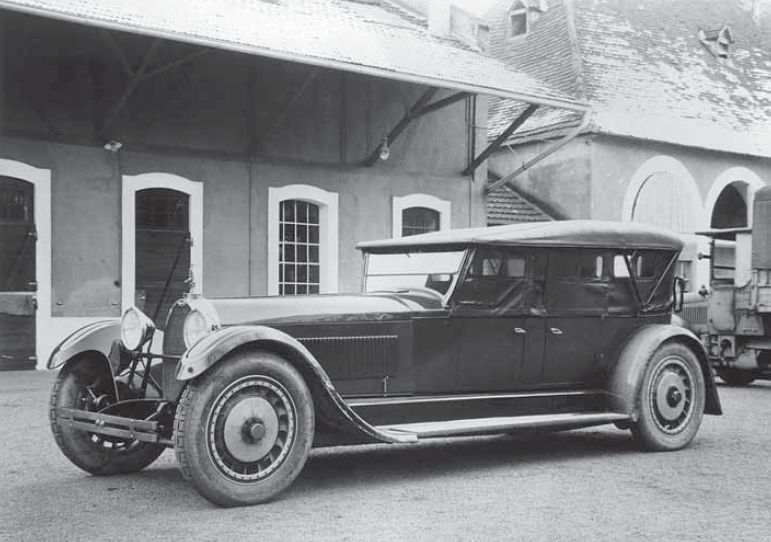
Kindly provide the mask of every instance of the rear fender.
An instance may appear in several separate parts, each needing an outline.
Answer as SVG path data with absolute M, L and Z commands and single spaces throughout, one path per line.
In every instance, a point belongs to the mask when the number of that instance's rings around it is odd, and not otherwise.
M 178 366 L 177 379 L 181 381 L 189 381 L 204 374 L 217 363 L 226 362 L 229 354 L 246 349 L 259 349 L 272 351 L 280 355 L 296 368 L 302 375 L 312 394 L 319 418 L 341 431 L 361 437 L 370 442 L 402 442 L 407 440 L 379 430 L 368 423 L 350 408 L 336 390 L 331 380 L 319 362 L 307 348 L 294 338 L 279 330 L 264 326 L 235 326 L 216 331 L 197 342 L 183 356 Z
M 704 349 L 697 337 L 690 331 L 681 327 L 663 324 L 645 326 L 638 330 L 632 338 L 622 347 L 609 380 L 608 390 L 611 398 L 611 407 L 616 411 L 630 414 L 635 422 L 639 415 L 639 392 L 648 363 L 655 351 L 665 342 L 679 342 L 691 349 L 697 357 L 705 380 L 705 414 L 722 415 L 722 410 L 713 375 Z

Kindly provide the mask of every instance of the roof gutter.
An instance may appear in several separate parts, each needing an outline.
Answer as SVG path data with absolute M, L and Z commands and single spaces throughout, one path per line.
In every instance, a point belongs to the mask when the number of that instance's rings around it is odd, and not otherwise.
M 79 17 L 69 13 L 28 6 L 21 6 L 12 2 L 0 1 L 0 8 L 63 21 L 71 23 L 91 26 L 180 42 L 206 47 L 300 63 L 372 76 L 441 88 L 454 89 L 476 94 L 482 94 L 515 100 L 538 105 L 561 108 L 573 111 L 587 111 L 589 106 L 583 103 L 557 98 L 550 98 L 524 94 L 503 89 L 430 77 L 413 73 L 399 72 L 378 67 L 351 63 L 333 59 L 288 53 L 257 46 L 251 46 L 208 38 L 121 24 L 106 20 Z
M 574 139 L 589 126 L 591 119 L 591 111 L 585 110 L 581 123 L 562 138 L 512 172 L 491 184 L 488 184 L 485 189 L 487 194 L 508 183 L 527 170 L 552 154 L 567 144 Z

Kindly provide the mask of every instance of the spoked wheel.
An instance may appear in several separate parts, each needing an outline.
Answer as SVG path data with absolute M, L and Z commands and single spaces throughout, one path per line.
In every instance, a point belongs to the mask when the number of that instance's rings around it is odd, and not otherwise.
M 723 368 L 716 371 L 718 376 L 729 386 L 744 386 L 752 383 L 755 379 L 755 375 L 750 371 L 744 371 L 732 368 Z
M 686 446 L 693 438 L 698 430 L 703 415 L 705 400 L 705 388 L 704 377 L 695 354 L 685 346 L 676 343 L 662 345 L 652 356 L 645 374 L 639 397 L 640 417 L 631 427 L 634 435 L 646 447 L 653 450 L 674 450 Z
M 51 428 L 57 444 L 67 458 L 78 467 L 94 475 L 105 475 L 136 472 L 152 463 L 164 450 L 166 446 L 129 439 L 100 435 L 72 428 L 58 419 L 57 412 L 59 408 L 64 408 L 97 411 L 116 401 L 114 388 L 111 374 L 107 370 L 105 361 L 91 358 L 82 358 L 66 365 L 59 373 L 55 382 L 50 401 L 49 416 Z
M 222 506 L 237 506 L 260 503 L 272 499 L 292 483 L 304 466 L 313 439 L 314 427 L 314 412 L 311 397 L 303 379 L 292 366 L 280 357 L 268 352 L 245 352 L 221 361 L 208 373 L 187 388 L 179 404 L 175 426 L 175 448 L 183 474 L 203 496 Z

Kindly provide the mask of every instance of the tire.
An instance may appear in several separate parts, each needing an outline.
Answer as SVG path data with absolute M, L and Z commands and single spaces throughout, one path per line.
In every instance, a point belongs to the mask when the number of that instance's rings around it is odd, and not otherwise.
M 754 381 L 756 377 L 752 372 L 729 368 L 723 368 L 716 371 L 718 376 L 723 380 L 726 385 L 733 386 L 743 386 L 748 385 Z
M 58 420 L 57 408 L 66 408 L 97 410 L 90 405 L 89 386 L 95 396 L 105 395 L 114 396 L 112 378 L 103 360 L 85 357 L 68 363 L 61 369 L 56 379 L 51 395 L 49 407 L 49 421 L 56 443 L 67 458 L 79 468 L 94 475 L 110 475 L 136 472 L 146 467 L 158 458 L 165 449 L 163 445 L 103 436 L 72 428 Z
M 680 449 L 688 445 L 696 435 L 702 419 L 705 405 L 705 382 L 701 367 L 695 354 L 685 345 L 677 343 L 665 343 L 656 350 L 649 360 L 644 376 L 638 399 L 639 409 L 639 419 L 631 425 L 632 434 L 646 449 L 657 451 L 668 451 Z
M 191 383 L 184 391 L 177 409 L 174 436 L 176 453 L 183 475 L 202 496 L 219 505 L 229 507 L 257 504 L 273 499 L 292 483 L 304 467 L 313 441 L 315 421 L 312 398 L 303 378 L 294 367 L 278 355 L 263 351 L 244 351 L 220 361 L 209 371 Z

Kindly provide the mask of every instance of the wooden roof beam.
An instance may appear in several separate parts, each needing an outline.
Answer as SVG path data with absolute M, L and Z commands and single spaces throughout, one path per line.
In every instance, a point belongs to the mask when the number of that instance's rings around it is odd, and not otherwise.
M 536 104 L 530 104 L 512 123 L 469 164 L 463 172 L 464 175 L 470 175 L 518 129 L 540 106 Z

